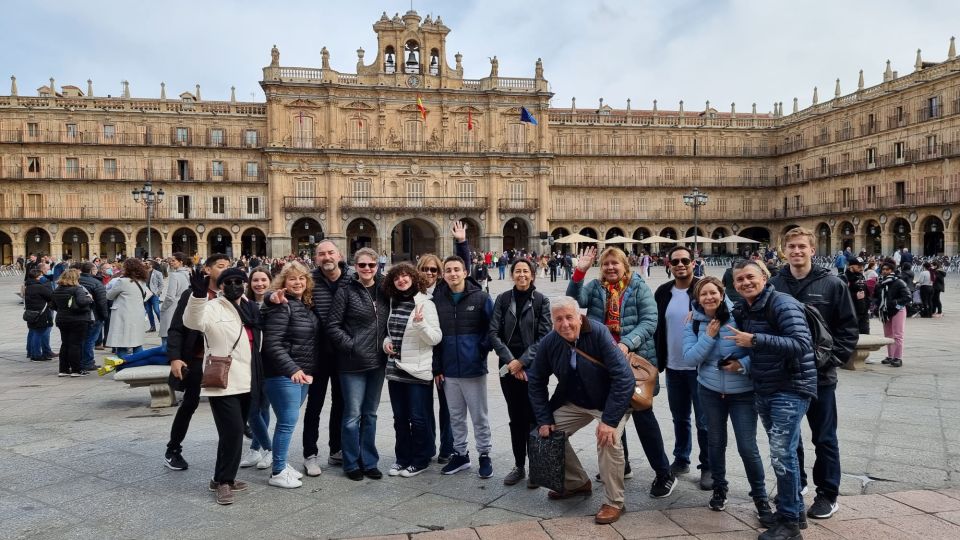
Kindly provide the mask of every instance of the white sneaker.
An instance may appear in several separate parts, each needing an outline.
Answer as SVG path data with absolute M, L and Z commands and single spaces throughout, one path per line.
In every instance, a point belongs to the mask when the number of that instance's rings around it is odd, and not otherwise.
M 403 468 L 398 463 L 394 463 L 390 468 L 388 471 L 388 476 L 395 477 L 400 475 Z
M 876 364 L 881 363 L 881 361 L 876 359 L 876 358 L 871 356 L 867 358 L 864 362 L 866 364 Z
M 302 482 L 292 474 L 292 469 L 287 468 L 276 475 L 272 475 L 268 481 L 269 485 L 277 487 L 290 489 L 294 488 L 298 488 L 302 486 Z
M 240 463 L 240 468 L 247 468 L 252 467 L 258 464 L 262 458 L 262 454 L 260 450 L 248 449 L 242 459 Z
M 295 478 L 299 480 L 303 478 L 303 474 L 298 471 L 288 463 L 285 466 L 285 470 L 288 470 Z
M 272 464 L 273 455 L 272 457 L 272 451 L 267 450 L 262 452 L 262 456 L 260 460 L 256 463 L 256 468 L 260 470 L 264 470 L 270 468 Z
M 322 471 L 319 463 L 317 455 L 313 455 L 306 458 L 303 465 L 307 475 L 312 477 L 316 477 L 321 475 Z

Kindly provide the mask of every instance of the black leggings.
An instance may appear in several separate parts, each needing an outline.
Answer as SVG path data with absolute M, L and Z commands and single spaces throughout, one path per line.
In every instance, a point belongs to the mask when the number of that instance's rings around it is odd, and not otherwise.
M 938 314 L 942 314 L 941 292 L 943 292 L 936 288 L 934 288 L 932 303 L 933 310 Z
M 507 405 L 511 442 L 516 467 L 525 467 L 527 452 L 527 443 L 529 435 L 534 423 L 534 417 L 528 394 L 528 382 L 516 379 L 513 375 L 509 374 L 500 378 L 500 383 Z
M 213 415 L 219 438 L 218 442 L 217 455 L 213 480 L 220 484 L 226 483 L 231 484 L 235 481 L 237 472 L 240 464 L 243 448 L 244 427 L 247 421 L 252 394 L 248 393 L 209 398 L 210 407 Z

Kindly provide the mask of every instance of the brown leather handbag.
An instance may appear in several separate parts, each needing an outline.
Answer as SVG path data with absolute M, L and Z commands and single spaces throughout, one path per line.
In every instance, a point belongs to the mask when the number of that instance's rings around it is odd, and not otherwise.
M 625 355 L 635 379 L 635 389 L 630 402 L 631 408 L 636 411 L 642 411 L 650 409 L 653 405 L 653 400 L 658 374 L 657 368 L 644 358 L 636 353 L 630 352 Z M 576 352 L 591 362 L 607 370 L 604 364 L 578 348 L 572 347 Z
M 204 360 L 201 388 L 227 389 L 228 383 L 228 379 L 231 363 L 232 365 L 232 353 L 236 348 L 244 332 L 243 325 L 236 341 L 231 348 L 231 353 L 226 356 L 217 356 L 209 353 Z M 206 342 L 206 334 L 204 338 Z M 209 350 L 209 344 L 207 346 Z

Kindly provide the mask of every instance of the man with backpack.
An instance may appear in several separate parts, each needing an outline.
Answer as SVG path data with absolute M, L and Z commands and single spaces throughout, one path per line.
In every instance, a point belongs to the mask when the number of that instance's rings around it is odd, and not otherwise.
M 813 232 L 798 226 L 786 232 L 783 242 L 788 263 L 770 280 L 777 291 L 791 295 L 803 304 L 815 308 L 824 322 L 811 325 L 815 351 L 818 344 L 831 337 L 833 355 L 817 355 L 817 399 L 812 401 L 806 415 L 816 450 L 816 459 L 813 469 L 813 479 L 817 492 L 816 498 L 806 514 L 811 518 L 824 519 L 831 517 L 839 508 L 837 503 L 841 474 L 840 458 L 837 430 L 836 386 L 837 382 L 836 368 L 849 360 L 859 338 L 857 317 L 850 294 L 842 281 L 827 270 L 811 264 L 815 253 Z M 803 444 L 798 444 L 797 452 L 800 466 L 802 493 L 806 488 L 806 476 L 803 465 Z M 807 312 L 808 324 L 813 316 Z

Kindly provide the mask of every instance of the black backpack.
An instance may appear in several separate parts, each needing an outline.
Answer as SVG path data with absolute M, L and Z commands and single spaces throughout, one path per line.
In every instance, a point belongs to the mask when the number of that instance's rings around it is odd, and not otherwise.
M 801 303 L 811 335 L 815 357 L 816 368 L 819 370 L 840 365 L 833 352 L 834 340 L 822 315 L 816 307 L 807 304 Z M 774 295 L 783 294 L 775 290 L 767 301 L 765 312 L 765 319 L 770 327 L 779 331 L 779 327 L 773 309 Z M 742 322 L 738 320 L 738 324 L 742 328 Z

